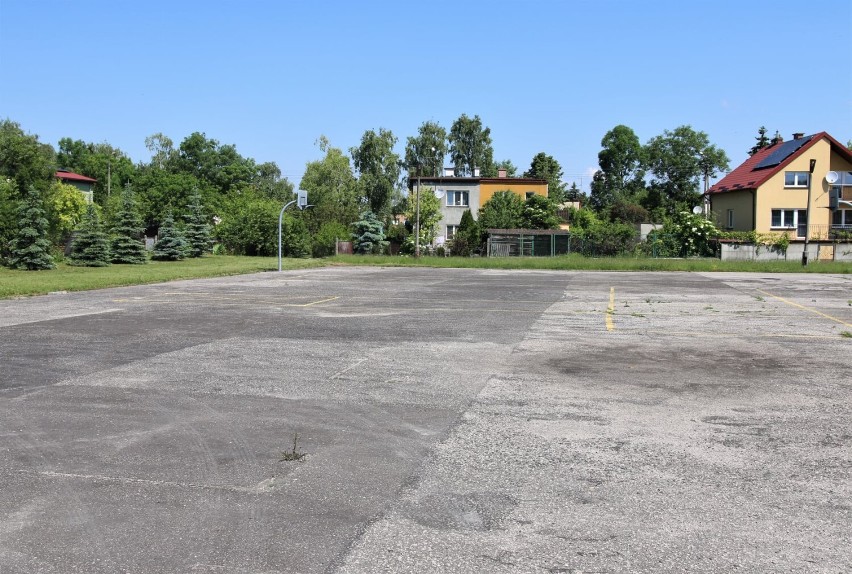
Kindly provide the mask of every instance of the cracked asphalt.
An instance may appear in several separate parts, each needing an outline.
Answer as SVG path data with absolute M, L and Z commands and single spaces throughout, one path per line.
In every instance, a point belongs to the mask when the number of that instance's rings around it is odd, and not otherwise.
M 155 572 L 264 573 L 482 572 L 507 573 L 652 572 L 850 572 L 852 564 L 852 276 L 800 274 L 630 273 L 331 267 L 0 301 L 0 573 Z M 282 460 L 295 450 L 301 461 Z

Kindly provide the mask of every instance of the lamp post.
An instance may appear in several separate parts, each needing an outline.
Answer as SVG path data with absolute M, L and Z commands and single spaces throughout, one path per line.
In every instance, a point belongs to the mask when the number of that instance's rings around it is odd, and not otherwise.
M 808 250 L 810 223 L 811 191 L 813 175 L 816 163 L 816 159 L 810 159 L 807 192 L 806 217 L 805 232 L 805 239 L 802 257 L 802 266 L 808 266 Z
M 421 156 L 418 160 L 418 173 L 417 178 L 416 201 L 415 230 L 415 258 L 420 258 L 420 194 L 422 170 L 422 163 L 423 159 Z M 430 148 L 434 156 L 436 150 L 434 146 Z
M 416 207 L 415 230 L 415 258 L 420 258 L 420 195 L 421 179 L 422 165 L 418 164 L 418 171 L 416 195 Z

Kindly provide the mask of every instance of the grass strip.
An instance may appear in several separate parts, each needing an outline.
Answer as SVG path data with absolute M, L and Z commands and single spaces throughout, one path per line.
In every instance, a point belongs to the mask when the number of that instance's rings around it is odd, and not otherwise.
M 206 256 L 174 262 L 152 261 L 143 265 L 113 265 L 106 267 L 76 267 L 61 263 L 53 270 L 25 271 L 0 268 L 0 298 L 46 294 L 59 291 L 76 291 L 165 282 L 169 281 L 226 276 L 277 270 L 277 257 Z M 286 259 L 282 261 L 282 269 L 300 269 L 325 265 L 324 260 L 310 259 Z

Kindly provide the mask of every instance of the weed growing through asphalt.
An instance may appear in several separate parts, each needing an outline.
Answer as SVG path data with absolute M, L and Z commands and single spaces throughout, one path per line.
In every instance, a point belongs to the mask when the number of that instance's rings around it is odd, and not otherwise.
M 846 331 L 842 331 L 840 334 L 841 337 L 846 338 L 852 338 L 852 332 Z
M 292 450 L 288 451 L 281 451 L 281 457 L 278 462 L 302 461 L 306 455 L 306 453 L 300 452 L 299 453 L 297 443 L 299 434 L 295 432 L 294 436 Z
M 755 299 L 760 302 L 764 302 L 766 300 L 763 297 L 758 295 L 759 296 L 755 296 Z

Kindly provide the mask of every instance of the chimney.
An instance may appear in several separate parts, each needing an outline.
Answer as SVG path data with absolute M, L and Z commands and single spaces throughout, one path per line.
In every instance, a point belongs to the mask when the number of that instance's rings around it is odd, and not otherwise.
M 473 177 L 480 177 L 480 168 L 476 168 L 476 166 L 473 171 Z
M 776 131 L 776 133 L 772 140 L 770 141 L 770 145 L 774 145 L 784 142 L 783 138 L 780 134 L 780 132 Z
M 804 134 L 805 133 L 799 132 L 793 134 L 793 139 L 796 140 L 803 138 Z
M 452 177 L 456 174 L 455 173 L 454 167 L 444 167 L 443 169 L 443 173 L 444 177 Z
M 508 169 L 500 167 L 502 168 L 498 168 L 498 178 L 506 178 L 507 176 L 507 170 Z

